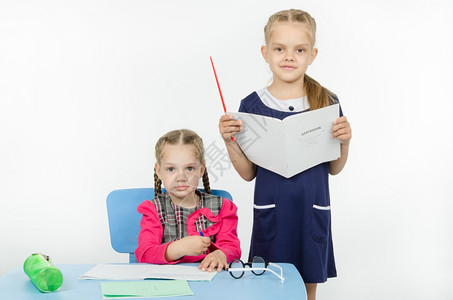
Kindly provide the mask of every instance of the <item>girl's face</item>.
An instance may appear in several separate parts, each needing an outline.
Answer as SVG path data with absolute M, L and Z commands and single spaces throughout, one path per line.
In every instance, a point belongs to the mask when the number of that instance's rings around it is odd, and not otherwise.
M 308 67 L 313 61 L 317 54 L 317 49 L 313 48 L 312 41 L 307 25 L 303 23 L 286 23 L 276 22 L 272 27 L 268 43 L 266 46 L 262 46 L 261 50 L 264 58 L 269 65 L 273 75 L 273 84 L 286 83 L 300 83 L 302 87 L 304 75 Z
M 198 200 L 194 192 L 198 185 L 200 179 L 204 173 L 205 169 L 205 165 L 202 165 L 196 154 L 196 148 L 192 145 L 176 145 L 166 144 L 162 150 L 162 156 L 160 160 L 160 164 L 156 163 L 155 167 L 157 175 L 162 181 L 165 188 L 169 193 L 172 200 L 175 204 L 186 207 L 194 207 Z

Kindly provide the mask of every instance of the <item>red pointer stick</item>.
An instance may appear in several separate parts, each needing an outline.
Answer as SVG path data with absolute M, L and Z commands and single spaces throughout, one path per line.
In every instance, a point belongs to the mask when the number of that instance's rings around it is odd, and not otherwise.
M 225 114 L 226 112 L 226 107 L 224 101 L 223 94 L 222 94 L 219 82 L 214 65 L 213 61 L 211 56 L 210 55 L 210 59 L 212 67 L 215 77 L 217 85 L 219 92 L 223 107 L 224 111 Z M 234 137 L 231 137 L 232 141 L 234 141 Z

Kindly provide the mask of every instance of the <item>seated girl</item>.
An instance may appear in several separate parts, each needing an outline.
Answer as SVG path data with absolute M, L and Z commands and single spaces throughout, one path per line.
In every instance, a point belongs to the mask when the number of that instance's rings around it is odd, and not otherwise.
M 140 204 L 137 209 L 142 215 L 141 228 L 138 240 L 138 247 L 135 252 L 138 262 L 158 264 L 172 264 L 182 262 L 200 262 L 199 269 L 211 272 L 216 268 L 218 272 L 228 268 L 228 263 L 235 259 L 239 259 L 241 255 L 240 244 L 237 234 L 237 208 L 232 201 L 211 194 L 205 163 L 203 141 L 195 132 L 185 129 L 168 132 L 157 141 L 155 149 L 156 160 L 154 177 L 155 181 L 155 199 L 147 200 Z M 203 178 L 205 193 L 197 190 L 199 178 Z M 163 181 L 166 192 L 161 194 L 161 185 Z

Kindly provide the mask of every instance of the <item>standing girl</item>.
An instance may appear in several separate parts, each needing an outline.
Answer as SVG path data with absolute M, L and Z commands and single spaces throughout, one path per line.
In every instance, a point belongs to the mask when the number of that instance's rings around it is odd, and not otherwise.
M 255 178 L 254 207 L 254 220 L 250 252 L 250 258 L 257 254 L 268 261 L 293 263 L 301 274 L 306 284 L 308 300 L 315 299 L 317 283 L 325 282 L 328 277 L 336 277 L 336 272 L 331 234 L 329 185 L 328 181 L 329 173 L 333 175 L 338 174 L 343 168 L 347 160 L 351 131 L 350 125 L 340 110 L 341 117 L 333 120 L 332 136 L 340 141 L 341 157 L 334 161 L 319 164 L 290 178 L 286 178 L 252 163 L 244 154 L 236 142 L 231 137 L 242 130 L 242 121 L 236 120 L 230 115 L 221 116 L 219 127 L 231 160 L 236 170 L 243 179 L 250 181 Z M 315 47 L 316 25 L 315 21 L 307 12 L 292 9 L 279 12 L 271 16 L 264 29 L 265 37 L 265 45 L 260 49 L 273 74 L 273 81 L 268 87 L 252 93 L 241 101 L 239 111 L 282 119 L 291 115 L 321 108 L 338 102 L 337 97 L 306 74 L 306 70 L 316 57 L 318 51 Z
M 138 241 L 138 247 L 135 252 L 138 262 L 161 264 L 172 264 L 180 262 L 200 262 L 199 269 L 211 271 L 216 267 L 218 272 L 228 268 L 228 263 L 234 259 L 239 259 L 241 255 L 240 244 L 237 234 L 237 208 L 232 201 L 211 194 L 208 177 L 205 165 L 203 140 L 194 132 L 186 129 L 170 131 L 160 138 L 156 144 L 155 151 L 156 160 L 155 169 L 155 192 L 156 196 L 152 201 L 147 200 L 138 206 L 138 212 L 143 214 Z M 198 182 L 202 176 L 206 193 L 197 190 Z M 166 189 L 166 193 L 161 194 L 161 185 L 162 181 Z

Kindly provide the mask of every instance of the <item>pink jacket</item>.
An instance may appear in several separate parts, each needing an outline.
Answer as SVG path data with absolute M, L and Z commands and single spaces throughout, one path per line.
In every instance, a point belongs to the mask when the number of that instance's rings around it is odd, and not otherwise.
M 139 205 L 137 209 L 139 213 L 143 214 L 141 222 L 141 227 L 138 240 L 138 247 L 135 252 L 136 257 L 138 262 L 142 263 L 165 264 L 172 264 L 184 262 L 189 263 L 202 261 L 207 254 L 219 249 L 226 255 L 228 263 L 235 259 L 241 258 L 240 242 L 237 235 L 237 225 L 238 221 L 237 212 L 237 207 L 229 199 L 223 199 L 221 209 L 218 215 L 222 221 L 219 230 L 215 236 L 216 243 L 211 243 L 207 253 L 199 256 L 185 256 L 176 261 L 167 262 L 164 256 L 166 249 L 170 243 L 161 244 L 163 236 L 163 228 L 160 222 L 155 205 L 150 201 L 145 201 Z M 197 210 L 192 215 L 196 214 L 201 210 Z M 188 229 L 189 234 L 193 231 Z

